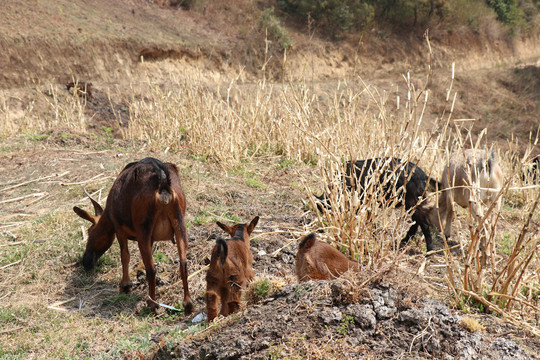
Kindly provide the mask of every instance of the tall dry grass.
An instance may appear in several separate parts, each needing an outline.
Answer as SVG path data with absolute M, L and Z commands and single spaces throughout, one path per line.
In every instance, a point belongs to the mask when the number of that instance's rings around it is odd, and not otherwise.
M 16 94 L 12 94 L 7 91 L 0 90 L 0 117 L 2 120 L 0 123 L 0 138 L 5 138 L 19 134 L 41 134 L 60 129 L 70 129 L 82 133 L 86 132 L 89 124 L 91 120 L 85 112 L 87 102 L 85 97 L 78 96 L 76 92 L 70 93 L 66 93 L 65 88 L 50 84 L 46 85 L 39 85 L 34 88 L 30 97 L 26 96 L 24 98 Z
M 307 83 L 271 84 L 262 81 L 256 84 L 241 84 L 234 80 L 225 86 L 211 89 L 187 81 L 172 85 L 178 91 L 167 90 L 149 83 L 146 99 L 132 102 L 131 124 L 124 135 L 129 138 L 144 139 L 160 146 L 177 149 L 185 145 L 192 153 L 229 165 L 266 153 L 281 154 L 291 159 L 317 165 L 320 175 L 319 186 L 313 186 L 315 182 L 299 173 L 298 177 L 305 185 L 312 209 L 316 208 L 314 195 L 324 193 L 329 196 L 332 210 L 319 213 L 313 227 L 324 230 L 324 237 L 365 264 L 374 267 L 393 256 L 411 223 L 410 214 L 415 209 L 394 208 L 395 203 L 384 201 L 384 190 L 374 182 L 368 183 L 363 201 L 358 193 L 342 186 L 345 161 L 378 157 L 395 157 L 415 162 L 432 177 L 438 178 L 451 153 L 472 147 L 493 148 L 484 133 L 472 137 L 469 122 L 451 118 L 456 96 L 452 91 L 453 74 L 448 82 L 445 111 L 434 121 L 426 121 L 430 103 L 429 76 L 421 82 L 407 74 L 403 79 L 403 93 L 385 92 L 356 78 L 341 82 L 322 96 L 313 92 Z M 537 310 L 540 295 L 538 227 L 530 227 L 531 218 L 538 219 L 537 209 L 538 187 L 523 188 L 520 172 L 532 155 L 529 151 L 523 157 L 513 150 L 501 155 L 502 168 L 506 169 L 505 183 L 498 196 L 505 198 L 518 198 L 525 213 L 516 216 L 521 230 L 509 254 L 500 244 L 504 239 L 497 222 L 507 216 L 507 209 L 498 210 L 487 204 L 486 216 L 479 221 L 467 211 L 462 221 L 468 225 L 469 232 L 457 232 L 455 241 L 463 248 L 460 255 L 453 254 L 444 240 L 449 286 L 459 304 L 474 299 L 486 309 L 510 316 L 517 312 L 525 315 Z
M 255 161 L 260 154 L 276 154 L 317 167 L 321 178 L 313 179 L 297 171 L 297 180 L 303 183 L 316 220 L 311 227 L 324 230 L 323 237 L 365 264 L 374 267 L 389 257 L 395 256 L 399 241 L 411 225 L 410 212 L 383 201 L 384 191 L 374 183 L 368 185 L 367 195 L 362 202 L 358 193 L 345 189 L 341 184 L 344 161 L 380 157 L 395 157 L 414 162 L 432 177 L 439 178 L 450 153 L 471 147 L 489 147 L 493 145 L 484 136 L 473 137 L 467 122 L 451 118 L 456 95 L 452 90 L 453 74 L 448 80 L 445 110 L 434 119 L 430 108 L 429 69 L 426 78 L 417 79 L 410 75 L 404 76 L 399 89 L 384 91 L 357 78 L 346 79 L 336 83 L 318 84 L 324 91 L 315 91 L 313 85 L 306 82 L 273 84 L 262 80 L 256 83 L 242 83 L 238 77 L 225 84 L 206 83 L 196 74 L 170 78 L 163 84 L 148 79 L 136 83 L 123 92 L 124 100 L 129 102 L 129 122 L 125 124 L 118 120 L 121 136 L 128 140 L 141 140 L 161 150 L 176 151 L 185 149 L 197 157 L 232 167 L 243 161 Z M 502 166 L 505 171 L 505 184 L 499 195 L 506 199 L 512 199 L 512 207 L 498 210 L 490 206 L 485 217 L 478 222 L 471 214 L 460 215 L 461 222 L 468 224 L 469 232 L 457 231 L 455 239 L 464 248 L 461 254 L 453 254 L 445 242 L 449 286 L 458 302 L 473 299 L 491 310 L 517 319 L 517 315 L 530 318 L 531 310 L 538 312 L 540 293 L 540 268 L 537 206 L 540 190 L 537 186 L 524 189 L 520 171 L 530 159 L 532 153 L 520 157 L 511 147 L 509 152 L 500 155 Z M 32 102 L 14 117 L 9 99 L 0 93 L 0 117 L 3 121 L 0 130 L 1 137 L 29 131 L 47 131 L 60 126 L 86 131 L 90 121 L 84 111 L 85 101 L 77 96 L 62 96 L 52 85 L 46 93 L 40 92 L 37 98 L 46 105 L 43 113 L 34 112 Z M 509 252 L 502 249 L 506 234 L 501 234 L 501 219 L 519 230 Z M 329 194 L 332 210 L 321 213 L 315 212 L 314 195 Z M 489 246 L 477 246 L 481 238 L 487 239 Z

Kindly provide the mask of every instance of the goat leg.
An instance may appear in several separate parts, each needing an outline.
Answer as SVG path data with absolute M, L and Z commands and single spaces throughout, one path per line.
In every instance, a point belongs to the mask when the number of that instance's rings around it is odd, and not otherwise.
M 157 305 L 155 301 L 156 299 L 155 293 L 156 283 L 156 272 L 152 255 L 152 246 L 151 241 L 149 235 L 144 237 L 138 237 L 138 244 L 142 259 L 145 267 L 146 273 L 146 277 L 148 285 L 148 289 L 150 298 L 147 302 L 148 307 L 155 309 Z
M 121 251 L 121 255 L 122 273 L 123 274 L 122 279 L 120 283 L 120 293 L 129 293 L 132 285 L 130 281 L 129 274 L 129 268 L 130 256 L 128 246 L 128 241 L 127 236 L 123 235 L 117 235 Z
M 175 220 L 175 234 L 176 242 L 178 253 L 180 260 L 180 274 L 183 286 L 184 298 L 183 302 L 184 312 L 187 316 L 193 312 L 193 305 L 190 294 L 189 290 L 188 281 L 187 258 L 186 253 L 187 255 L 188 241 L 187 230 L 181 217 L 181 213 L 179 210 L 177 213 L 177 217 Z
M 206 295 L 205 293 L 205 298 L 207 306 L 207 319 L 208 321 L 212 321 L 216 316 L 217 318 L 218 308 L 218 296 L 215 291 L 207 290 Z

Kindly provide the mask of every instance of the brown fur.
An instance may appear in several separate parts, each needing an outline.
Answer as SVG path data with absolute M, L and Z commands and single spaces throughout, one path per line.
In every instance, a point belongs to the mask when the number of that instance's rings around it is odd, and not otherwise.
M 253 256 L 250 247 L 250 236 L 260 217 L 256 216 L 249 224 L 238 224 L 230 227 L 217 221 L 218 226 L 231 236 L 229 240 L 218 239 L 212 251 L 210 266 L 206 276 L 207 286 L 207 290 L 205 296 L 207 307 L 207 313 L 208 321 L 212 321 L 217 316 L 219 303 L 221 302 L 221 308 L 220 315 L 227 316 L 240 310 L 242 290 L 253 279 L 254 273 L 252 268 Z
M 72 88 L 76 89 L 77 94 L 82 97 L 86 95 L 88 99 L 93 99 L 92 90 L 92 83 L 78 82 L 70 82 L 66 84 L 66 88 L 68 91 Z
M 156 272 L 152 255 L 152 245 L 154 241 L 175 240 L 180 258 L 180 273 L 183 284 L 185 313 L 190 314 L 193 308 L 187 282 L 187 265 L 186 258 L 188 243 L 187 232 L 184 221 L 186 203 L 176 166 L 170 163 L 164 163 L 151 157 L 137 162 L 128 164 L 119 175 L 113 184 L 109 193 L 105 210 L 90 196 L 96 215 L 92 215 L 77 207 L 72 208 L 79 216 L 91 222 L 86 250 L 82 260 L 84 267 L 88 270 L 92 269 L 101 255 L 107 251 L 113 243 L 115 234 L 120 246 L 123 277 L 120 284 L 120 292 L 130 292 L 128 240 L 136 240 L 145 266 L 150 298 L 148 305 L 155 308 Z
M 296 273 L 297 277 L 300 282 L 311 280 L 325 280 L 338 277 L 350 269 L 360 270 L 360 264 L 348 258 L 334 247 L 326 243 L 316 240 L 316 233 L 311 233 L 302 239 L 299 246 L 296 258 Z
M 462 152 L 455 153 L 451 156 L 448 164 L 443 171 L 441 182 L 441 194 L 439 198 L 439 212 L 437 213 L 434 200 L 425 205 L 429 213 L 430 224 L 441 230 L 441 224 L 444 229 L 444 234 L 448 239 L 451 234 L 451 226 L 455 211 L 453 206 L 454 202 L 464 208 L 471 208 L 472 213 L 478 220 L 484 216 L 484 207 L 492 204 L 502 186 L 503 178 L 503 173 L 496 160 L 495 153 L 482 150 L 469 149 Z M 502 199 L 500 196 L 497 201 L 496 208 L 500 210 Z M 483 190 L 477 188 L 492 189 L 494 190 Z M 438 216 L 442 219 L 440 223 Z

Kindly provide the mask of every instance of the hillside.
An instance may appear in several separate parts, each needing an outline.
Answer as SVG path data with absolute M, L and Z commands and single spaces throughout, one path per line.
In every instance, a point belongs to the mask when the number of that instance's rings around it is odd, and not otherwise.
M 491 13 L 467 24 L 466 8 L 451 11 L 456 17 L 408 26 L 375 22 L 360 31 L 332 34 L 284 11 L 277 0 L 192 1 L 188 10 L 175 1 L 119 0 L 13 0 L 0 2 L 0 254 L 0 359 L 46 358 L 131 359 L 149 358 L 230 359 L 449 358 L 540 359 L 538 249 L 540 243 L 539 186 L 520 176 L 530 160 L 540 153 L 540 35 L 534 33 L 510 35 Z M 312 197 L 335 188 L 342 160 L 392 155 L 413 161 L 438 180 L 450 152 L 474 146 L 493 148 L 505 173 L 502 209 L 490 209 L 496 219 L 487 229 L 493 248 L 488 267 L 466 258 L 478 223 L 467 209 L 458 209 L 447 252 L 441 234 L 433 234 L 437 252 L 426 258 L 424 239 L 419 233 L 403 251 L 395 251 L 413 220 L 403 207 L 370 207 L 354 210 L 342 196 L 341 212 L 319 214 Z M 149 156 L 177 164 L 187 201 L 186 223 L 189 234 L 188 267 L 195 314 L 159 308 L 155 314 L 146 307 L 148 287 L 138 247 L 132 241 L 129 272 L 133 286 L 131 294 L 117 294 L 122 266 L 117 242 L 100 260 L 95 271 L 86 273 L 79 262 L 86 246 L 88 224 L 71 210 L 75 205 L 91 211 L 84 189 L 104 203 L 113 181 L 127 163 Z M 248 221 L 257 215 L 262 217 L 251 238 L 256 280 L 245 295 L 243 312 L 211 323 L 195 320 L 205 314 L 205 274 L 216 237 L 225 235 L 214 222 L 234 223 Z M 348 254 L 358 256 L 366 271 L 330 281 L 298 283 L 294 273 L 298 238 L 313 231 Z M 177 248 L 169 241 L 153 244 L 158 276 L 157 301 L 182 310 Z M 268 15 L 271 23 L 288 32 L 293 45 L 284 52 L 277 38 L 261 24 Z M 92 83 L 92 97 L 65 88 L 69 81 Z M 464 284 L 471 279 L 478 281 L 476 291 Z
M 319 36 L 306 34 L 301 26 L 291 21 L 289 29 L 294 45 L 284 56 L 273 41 L 265 48 L 265 34 L 259 23 L 262 10 L 277 5 L 271 1 L 263 2 L 238 1 L 228 4 L 217 2 L 204 3 L 189 12 L 179 7 L 160 6 L 143 0 L 123 1 L 113 5 L 106 1 L 93 2 L 45 1 L 35 3 L 12 1 L 1 4 L 5 16 L 0 28 L 2 46 L 5 50 L 0 58 L 0 86 L 11 99 L 11 107 L 23 109 L 35 96 L 22 89 L 44 88 L 50 85 L 61 86 L 71 80 L 90 81 L 100 93 L 123 91 L 147 73 L 161 83 L 171 76 L 185 77 L 190 73 L 196 73 L 204 81 L 225 85 L 233 78 L 242 83 L 253 83 L 262 77 L 283 81 L 310 80 L 312 93 L 324 97 L 336 80 L 363 80 L 393 95 L 405 96 L 399 77 L 410 71 L 415 78 L 424 78 L 430 60 L 422 29 L 396 35 L 383 29 L 338 41 L 329 41 Z M 524 140 L 537 130 L 538 96 L 538 37 L 509 40 L 501 29 L 492 34 L 477 34 L 464 27 L 448 30 L 439 25 L 429 30 L 433 50 L 431 64 L 434 73 L 431 80 L 434 95 L 430 109 L 430 121 L 439 115 L 444 102 L 438 94 L 443 94 L 450 81 L 452 62 L 457 66 L 453 88 L 458 94 L 455 119 L 476 119 L 471 124 L 477 132 L 489 125 L 491 138 L 505 148 L 504 141 L 514 134 Z M 97 112 L 104 114 L 109 106 L 108 102 L 95 106 L 105 108 Z M 12 97 L 26 98 L 20 104 Z M 152 64 L 141 67 L 142 59 Z M 384 31 L 385 37 L 373 35 Z

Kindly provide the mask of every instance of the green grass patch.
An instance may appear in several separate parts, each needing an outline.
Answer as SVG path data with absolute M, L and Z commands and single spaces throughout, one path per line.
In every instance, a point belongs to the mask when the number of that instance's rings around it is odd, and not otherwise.
M 160 262 L 166 264 L 170 264 L 171 262 L 170 258 L 164 253 L 157 251 L 153 255 L 155 263 L 156 262 Z
M 117 294 L 112 296 L 105 299 L 104 304 L 104 305 L 109 306 L 115 306 L 121 304 L 129 306 L 134 306 L 140 299 L 141 298 L 137 296 L 132 294 Z
M 505 234 L 499 244 L 499 251 L 503 254 L 507 255 L 508 256 L 511 254 L 515 240 L 515 236 L 511 234 Z
M 263 298 L 267 296 L 270 292 L 272 287 L 272 285 L 269 279 L 265 278 L 263 278 L 263 279 L 253 286 L 255 286 L 255 293 L 259 298 Z
M 22 307 L 11 308 L 6 306 L 0 306 L 0 323 L 2 328 L 6 328 L 11 325 L 23 324 L 22 320 L 26 318 L 30 315 L 31 311 Z
M 105 272 L 109 269 L 117 266 L 118 265 L 116 260 L 115 259 L 111 254 L 107 252 L 101 256 L 95 269 L 96 272 Z
M 351 326 L 352 325 L 354 325 L 354 319 L 352 316 L 348 315 L 344 317 L 340 323 L 337 328 L 338 333 L 342 335 L 346 335 L 348 333 Z
M 51 136 L 47 134 L 35 134 L 25 133 L 26 137 L 32 141 L 40 141 L 48 139 Z
M 262 190 L 266 189 L 266 185 L 263 184 L 261 180 L 254 178 L 248 177 L 250 178 L 246 178 L 245 181 L 246 185 L 250 186 L 250 187 Z

